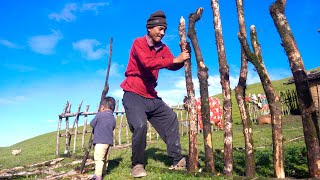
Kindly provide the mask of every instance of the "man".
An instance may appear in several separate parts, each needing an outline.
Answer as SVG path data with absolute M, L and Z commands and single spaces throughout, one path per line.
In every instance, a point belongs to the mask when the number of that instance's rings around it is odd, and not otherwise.
M 168 157 L 172 160 L 173 164 L 170 169 L 176 169 L 185 168 L 186 164 L 186 159 L 182 157 L 179 133 L 179 126 L 176 113 L 159 98 L 155 89 L 157 85 L 158 74 L 159 70 L 165 68 L 171 70 L 177 70 L 183 67 L 184 61 L 190 58 L 189 51 L 184 51 L 179 56 L 174 57 L 167 46 L 160 41 L 164 37 L 167 26 L 165 14 L 160 10 L 150 15 L 146 25 L 147 31 L 147 35 L 135 39 L 131 49 L 128 65 L 125 74 L 126 78 L 120 86 L 124 90 L 123 101 L 127 119 L 132 135 L 132 168 L 131 175 L 134 177 L 143 177 L 147 175 L 144 166 L 147 126 L 147 119 L 151 123 L 166 144 Z

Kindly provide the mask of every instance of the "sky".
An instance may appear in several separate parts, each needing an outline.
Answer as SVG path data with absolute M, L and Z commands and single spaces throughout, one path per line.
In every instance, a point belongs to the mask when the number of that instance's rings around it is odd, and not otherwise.
M 129 1 L 119 0 L 84 1 L 80 0 L 39 1 L 35 0 L 3 0 L 0 7 L 0 109 L 1 113 L 0 138 L 0 147 L 10 146 L 26 139 L 57 130 L 58 116 L 62 112 L 67 100 L 72 104 L 71 112 L 76 112 L 79 104 L 83 100 L 82 112 L 86 105 L 90 105 L 89 111 L 96 111 L 104 85 L 110 50 L 110 38 L 113 38 L 111 71 L 109 77 L 109 90 L 108 94 L 121 102 L 123 92 L 120 85 L 123 80 L 128 60 L 130 48 L 134 39 L 145 35 L 147 31 L 145 26 L 149 15 L 158 10 L 163 10 L 167 17 L 168 28 L 163 41 L 176 57 L 180 53 L 178 28 L 180 17 L 184 17 L 188 28 L 188 15 L 193 13 L 200 7 L 205 8 L 202 17 L 196 24 L 196 33 L 205 65 L 209 68 L 209 96 L 221 93 L 220 77 L 213 22 L 213 14 L 209 0 L 186 1 L 180 0 L 164 0 L 160 1 L 150 0 Z M 244 2 L 245 18 L 247 29 L 252 25 L 256 26 L 258 37 L 262 50 L 263 59 L 271 79 L 276 80 L 292 76 L 287 57 L 281 44 L 281 40 L 269 12 L 269 7 L 275 0 L 267 0 L 259 1 L 249 0 Z M 288 1 L 285 12 L 303 59 L 305 68 L 311 69 L 319 66 L 320 32 L 320 0 L 306 0 L 304 1 Z M 236 6 L 235 0 L 219 1 L 224 41 L 227 60 L 230 70 L 230 85 L 232 89 L 237 85 L 240 67 L 240 45 L 237 37 L 238 25 Z M 184 71 L 183 68 L 177 71 L 160 70 L 157 89 L 158 94 L 169 105 L 181 104 L 183 98 L 186 94 Z M 196 59 L 193 52 L 191 57 L 192 65 L 193 82 L 195 86 L 196 96 L 199 96 L 199 86 L 196 69 Z M 253 66 L 249 64 L 248 84 L 259 82 L 259 78 Z

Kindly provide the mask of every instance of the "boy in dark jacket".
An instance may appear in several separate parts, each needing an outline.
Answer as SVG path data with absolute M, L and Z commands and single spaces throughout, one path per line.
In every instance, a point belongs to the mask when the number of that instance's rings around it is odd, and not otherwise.
M 107 158 L 108 152 L 110 148 L 113 144 L 113 131 L 115 127 L 116 123 L 115 118 L 113 114 L 115 107 L 115 101 L 113 97 L 105 97 L 102 101 L 101 103 L 100 110 L 96 115 L 92 121 L 91 120 L 90 124 L 93 129 L 94 138 L 93 139 L 94 150 L 95 170 L 95 174 L 94 179 L 101 180 L 102 178 L 103 173 L 106 169 L 107 165 Z

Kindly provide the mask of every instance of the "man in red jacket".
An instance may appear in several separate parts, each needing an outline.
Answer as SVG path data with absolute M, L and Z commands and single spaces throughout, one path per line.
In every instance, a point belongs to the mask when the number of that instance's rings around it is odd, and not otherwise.
M 161 10 L 151 14 L 147 22 L 146 26 L 148 33 L 144 37 L 140 37 L 135 39 L 131 49 L 128 65 L 125 74 L 125 79 L 120 86 L 124 90 L 123 101 L 127 119 L 132 135 L 132 168 L 131 175 L 134 177 L 143 177 L 147 175 L 144 166 L 146 142 L 147 124 L 147 119 L 151 123 L 166 144 L 168 157 L 172 160 L 173 164 L 170 169 L 176 169 L 185 168 L 186 164 L 186 159 L 181 154 L 181 149 L 179 133 L 179 126 L 176 113 L 171 110 L 157 94 L 156 89 L 159 70 L 165 68 L 169 70 L 177 70 L 183 67 L 184 61 L 190 58 L 189 51 L 184 51 L 179 56 L 174 57 L 167 46 L 160 41 L 164 37 L 167 26 L 165 15 Z

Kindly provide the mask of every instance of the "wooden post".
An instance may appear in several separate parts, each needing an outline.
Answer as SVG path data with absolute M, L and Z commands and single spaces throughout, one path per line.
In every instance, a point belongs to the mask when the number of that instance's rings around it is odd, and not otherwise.
M 60 156 L 59 155 L 59 153 L 60 139 L 59 141 L 60 137 L 60 131 L 61 127 L 62 119 L 63 114 L 65 114 L 67 110 L 68 105 L 69 107 L 69 103 L 68 100 L 61 115 L 59 115 L 59 119 L 57 131 L 56 142 L 56 157 Z
M 131 142 L 129 140 L 129 136 L 128 123 L 126 123 L 126 137 L 127 143 Z
M 149 141 L 153 140 L 152 139 L 152 130 L 151 123 L 148 122 L 147 124 L 148 124 L 149 137 Z
M 69 124 L 69 117 L 66 117 L 66 118 L 65 122 L 66 121 L 65 136 L 66 140 L 65 145 L 65 149 L 64 154 L 69 154 L 70 144 L 70 139 Z M 70 113 L 71 105 L 71 104 L 70 102 L 67 109 L 67 113 Z
M 119 124 L 118 137 L 118 144 L 121 145 L 122 144 L 121 139 L 122 129 L 123 115 L 121 115 Z
M 87 130 L 86 132 L 87 128 L 87 115 L 85 115 L 84 118 L 83 132 L 82 136 L 82 140 L 81 149 L 84 150 L 85 137 Z M 85 111 L 86 112 L 88 112 L 89 109 L 89 105 L 87 105 Z
M 318 103 L 317 101 L 318 109 L 318 113 L 320 116 L 320 93 L 319 95 L 320 91 L 319 87 L 320 87 L 317 83 L 316 87 L 317 91 Z
M 73 126 L 74 138 L 73 153 L 74 154 L 75 154 L 76 148 L 76 142 L 78 131 L 78 122 L 81 108 L 83 101 L 82 99 L 80 103 L 80 105 L 79 103 L 77 114 L 76 114 Z M 70 137 L 71 139 L 71 136 Z

